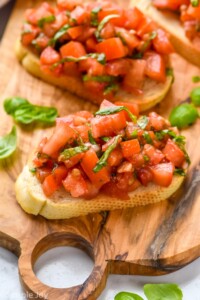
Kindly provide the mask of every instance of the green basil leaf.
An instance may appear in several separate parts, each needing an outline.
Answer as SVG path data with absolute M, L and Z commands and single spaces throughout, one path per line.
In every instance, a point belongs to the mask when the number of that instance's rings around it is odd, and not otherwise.
M 112 138 L 107 137 L 101 137 L 101 140 L 105 141 L 103 142 L 107 142 Z
M 51 15 L 40 19 L 38 22 L 38 26 L 41 28 L 43 28 L 43 27 L 45 23 L 51 23 L 55 21 L 56 19 L 57 18 L 53 15 Z
M 71 26 L 68 24 L 65 25 L 58 31 L 57 32 L 49 42 L 49 45 L 54 46 L 59 39 L 60 38 L 66 33 L 67 33 L 67 31 Z
M 102 20 L 99 24 L 96 31 L 94 32 L 96 33 L 94 33 L 98 41 L 101 41 L 101 32 L 106 23 L 110 21 L 112 19 L 120 17 L 120 16 L 116 14 L 113 14 L 109 15 L 103 18 Z
M 85 152 L 89 149 L 88 147 L 84 145 L 85 146 L 80 146 L 72 148 L 65 149 L 60 155 L 59 157 L 59 161 L 64 161 L 69 159 L 77 154 L 79 154 Z
M 131 134 L 131 138 L 134 139 L 138 137 L 138 131 L 135 129 Z
M 92 137 L 92 133 L 90 129 L 88 132 L 88 136 L 89 140 L 92 145 L 97 145 L 97 144 L 93 136 Z
M 94 8 L 91 12 L 91 20 L 90 24 L 93 26 L 98 26 L 99 22 L 98 21 L 98 15 L 99 11 L 103 10 L 102 9 L 101 7 L 98 7 Z
M 185 171 L 183 169 L 179 168 L 175 168 L 174 173 L 174 175 L 184 176 L 185 178 L 186 174 Z
M 107 83 L 112 83 L 116 81 L 117 79 L 117 77 L 115 76 L 106 75 L 98 76 L 94 76 L 84 75 L 82 78 L 84 82 L 89 81 L 93 81 Z
M 200 82 L 200 76 L 193 76 L 192 79 L 193 82 L 196 83 Z
M 142 129 L 145 129 L 149 121 L 148 117 L 146 116 L 141 116 L 137 121 L 138 126 Z
M 167 76 L 171 76 L 172 78 L 172 82 L 174 82 L 175 76 L 174 77 L 174 72 L 173 68 L 166 68 L 166 74 Z
M 65 63 L 66 62 L 75 62 L 75 63 L 85 60 L 89 58 L 93 58 L 97 60 L 97 61 L 103 65 L 107 64 L 106 63 L 106 57 L 104 53 L 92 53 L 88 54 L 84 56 L 82 56 L 78 58 L 71 56 L 69 56 L 65 57 L 58 62 L 54 64 L 53 65 L 52 67 L 54 68 L 61 64 Z
M 143 155 L 144 160 L 145 162 L 149 162 L 150 160 L 150 159 L 147 155 Z
M 190 4 L 191 3 L 193 7 L 197 7 L 199 4 L 199 0 L 190 0 Z
M 106 95 L 112 92 L 117 92 L 119 89 L 119 85 L 115 83 L 111 84 L 109 84 L 109 85 L 105 87 L 104 92 L 103 94 Z
M 136 116 L 131 113 L 129 109 L 124 106 L 110 106 L 112 107 L 108 107 L 104 109 L 102 109 L 96 112 L 95 115 L 101 115 L 103 116 L 112 114 L 117 113 L 124 110 L 125 111 L 126 111 L 133 122 L 135 123 L 137 119 Z
M 115 137 L 113 143 L 109 146 L 100 159 L 96 165 L 93 170 L 95 173 L 99 172 L 103 167 L 107 165 L 107 160 L 111 152 L 117 147 L 119 139 L 123 136 L 119 135 Z
M 30 124 L 34 122 L 38 122 L 46 124 L 50 124 L 54 123 L 56 118 L 58 114 L 57 109 L 53 107 L 49 107 L 34 105 L 29 102 L 25 99 L 17 97 L 13 97 L 13 98 L 6 99 L 4 102 L 4 108 L 6 112 L 14 118 L 14 120 L 23 124 Z
M 17 144 L 17 135 L 16 128 L 14 125 L 10 133 L 2 137 L 0 137 L 0 160 L 4 159 L 8 157 L 16 150 Z
M 128 292 L 121 292 L 119 293 L 115 296 L 114 300 L 144 300 L 143 298 L 136 294 Z
M 157 33 L 158 32 L 154 31 L 150 33 L 148 39 L 146 40 L 141 48 L 140 52 L 143 53 L 146 51 L 150 44 L 153 39 L 155 39 L 156 35 L 157 37 Z
M 148 284 L 144 285 L 144 292 L 148 300 L 181 300 L 183 299 L 183 295 L 181 290 L 178 285 L 174 284 Z
M 152 138 L 151 138 L 150 134 L 146 131 L 145 131 L 142 136 L 143 136 L 147 143 L 149 144 L 153 144 Z

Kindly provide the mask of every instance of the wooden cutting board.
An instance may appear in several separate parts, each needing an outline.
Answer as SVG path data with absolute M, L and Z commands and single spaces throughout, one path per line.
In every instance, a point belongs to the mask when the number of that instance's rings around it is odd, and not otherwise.
M 19 274 L 22 285 L 26 291 L 34 293 L 38 298 L 51 300 L 58 299 L 72 300 L 79 299 L 96 299 L 103 289 L 109 274 L 126 274 L 159 275 L 177 270 L 200 256 L 200 228 L 199 224 L 200 202 L 200 171 L 199 167 L 200 159 L 200 120 L 195 125 L 184 131 L 188 141 L 187 146 L 192 162 L 185 184 L 177 194 L 168 200 L 155 205 L 111 212 L 107 214 L 97 214 L 61 221 L 48 221 L 41 217 L 34 217 L 23 212 L 16 201 L 14 191 L 14 183 L 23 166 L 26 162 L 28 155 L 41 138 L 44 129 L 31 126 L 22 127 L 17 125 L 18 139 L 18 149 L 14 155 L 0 164 L 0 244 L 15 253 L 19 258 Z M 11 129 L 13 122 L 11 118 L 4 113 L 2 102 L 6 97 L 19 96 L 28 98 L 31 102 L 43 105 L 56 105 L 61 116 L 83 109 L 96 110 L 95 106 L 68 93 L 44 83 L 27 74 L 18 63 L 13 52 L 15 40 L 19 34 L 25 8 L 39 3 L 39 1 L 29 1 L 18 0 L 0 47 L 0 95 L 1 101 L 0 116 L 1 120 L 0 135 L 4 135 Z M 52 288 L 41 283 L 34 274 L 33 268 L 35 262 L 40 255 L 52 247 L 67 245 L 78 247 L 87 252 L 94 259 L 94 268 L 88 279 L 81 285 L 66 289 L 60 289 Z M 200 70 L 188 63 L 177 55 L 173 55 L 173 63 L 176 78 L 171 91 L 163 102 L 155 110 L 168 117 L 171 108 L 181 101 L 187 98 L 194 85 L 191 76 L 200 75 Z

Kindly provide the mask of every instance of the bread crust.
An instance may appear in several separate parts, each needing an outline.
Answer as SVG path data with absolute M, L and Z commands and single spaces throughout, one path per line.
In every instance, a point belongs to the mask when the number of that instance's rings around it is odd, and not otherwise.
M 161 27 L 170 33 L 170 39 L 177 53 L 178 53 L 186 59 L 193 64 L 198 66 L 199 68 L 200 66 L 200 50 L 196 47 L 193 44 L 186 36 L 185 33 L 183 26 L 181 26 L 179 19 L 177 15 L 171 12 L 164 11 L 160 11 L 153 6 L 152 4 L 152 0 L 132 0 L 130 5 L 136 6 L 144 13 L 148 15 Z
M 16 198 L 21 207 L 29 214 L 40 215 L 48 219 L 65 219 L 102 211 L 128 208 L 141 205 L 146 205 L 156 203 L 166 199 L 176 192 L 176 191 L 181 185 L 184 179 L 184 176 L 174 176 L 171 185 L 167 188 L 158 186 L 154 184 L 150 184 L 146 187 L 142 186 L 129 194 L 130 198 L 129 200 L 122 200 L 101 194 L 94 198 L 95 199 L 87 200 L 78 198 L 74 198 L 64 190 L 64 188 L 58 191 L 50 198 L 46 197 L 43 192 L 42 187 L 35 175 L 30 172 L 28 164 L 26 165 L 17 180 L 15 186 Z
M 81 79 L 73 76 L 66 76 L 68 75 L 58 77 L 49 75 L 44 73 L 40 70 L 40 66 L 38 57 L 30 52 L 30 51 L 21 44 L 20 40 L 17 40 L 15 48 L 15 52 L 18 59 L 22 65 L 28 72 L 44 81 L 56 86 L 67 90 L 80 97 L 90 101 L 96 104 L 100 104 L 103 100 L 101 96 L 98 95 L 98 93 L 94 94 L 85 89 L 84 85 Z M 165 83 L 159 83 L 150 79 L 146 79 L 143 88 L 144 92 L 142 96 L 135 96 L 126 92 L 122 90 L 116 93 L 114 101 L 134 102 L 138 104 L 140 111 L 144 111 L 154 106 L 158 103 L 165 97 L 171 86 L 173 80 L 172 76 L 167 76 L 167 79 Z

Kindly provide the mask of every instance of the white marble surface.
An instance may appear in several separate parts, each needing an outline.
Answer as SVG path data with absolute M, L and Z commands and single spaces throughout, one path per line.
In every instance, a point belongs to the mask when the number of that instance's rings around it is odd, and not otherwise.
M 83 282 L 91 272 L 93 265 L 92 260 L 83 252 L 78 249 L 69 247 L 60 247 L 47 251 L 36 263 L 35 268 L 35 272 L 39 279 L 47 285 L 59 288 L 72 286 Z M 194 262 L 180 270 L 171 274 L 157 277 L 133 276 L 128 276 L 110 275 L 108 279 L 106 288 L 98 300 L 114 300 L 114 295 L 123 290 L 137 293 L 145 298 L 141 287 L 146 283 L 150 283 L 154 282 L 158 283 L 163 282 L 171 282 L 179 284 L 183 292 L 183 300 L 200 300 L 200 258 Z M 25 300 L 25 295 L 20 286 L 18 278 L 17 259 L 12 253 L 0 247 L 0 300 Z

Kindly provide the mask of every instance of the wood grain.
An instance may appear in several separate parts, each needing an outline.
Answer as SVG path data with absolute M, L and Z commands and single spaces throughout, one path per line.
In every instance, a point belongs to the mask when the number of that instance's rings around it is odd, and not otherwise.
M 200 166 L 200 138 L 199 133 L 200 121 L 183 132 L 188 138 L 187 146 L 192 162 L 185 184 L 177 194 L 167 201 L 149 206 L 111 212 L 107 214 L 98 214 L 61 221 L 48 221 L 41 217 L 31 216 L 23 212 L 16 202 L 14 191 L 14 182 L 26 161 L 29 154 L 42 136 L 44 128 L 36 128 L 32 126 L 24 127 L 17 126 L 18 138 L 18 149 L 14 155 L 0 164 L 1 187 L 0 192 L 0 244 L 16 254 L 19 258 L 19 273 L 21 282 L 25 290 L 39 296 L 43 299 L 62 299 L 71 300 L 96 299 L 103 289 L 109 274 L 128 274 L 157 275 L 175 271 L 200 256 L 200 231 L 199 222 L 200 200 Z M 13 50 L 15 39 L 19 34 L 25 8 L 35 5 L 40 1 L 26 1 L 18 0 L 3 39 L 0 49 L 0 92 L 1 106 L 0 113 L 1 119 L 0 136 L 11 130 L 13 120 L 6 115 L 2 107 L 3 98 L 17 95 L 28 98 L 31 102 L 43 105 L 56 105 L 61 116 L 83 109 L 94 111 L 97 107 L 70 94 L 35 79 L 25 72 L 17 62 Z M 94 268 L 88 279 L 81 285 L 66 289 L 57 289 L 49 287 L 41 283 L 34 274 L 34 263 L 40 255 L 49 249 L 60 245 L 65 245 L 79 247 L 94 259 Z M 191 79 L 193 75 L 200 75 L 200 70 L 189 64 L 175 53 L 172 58 L 176 78 L 171 91 L 166 98 L 155 110 L 167 117 L 172 107 L 187 98 L 194 85 Z

